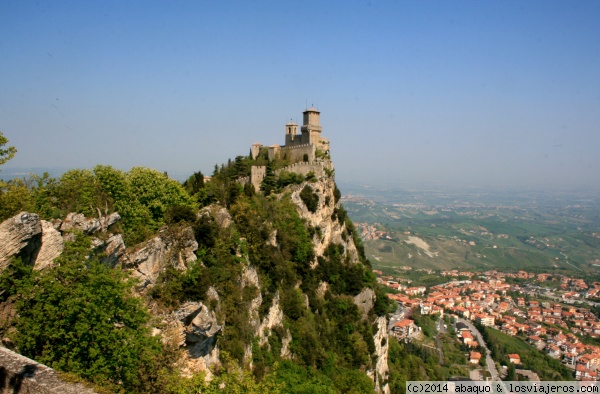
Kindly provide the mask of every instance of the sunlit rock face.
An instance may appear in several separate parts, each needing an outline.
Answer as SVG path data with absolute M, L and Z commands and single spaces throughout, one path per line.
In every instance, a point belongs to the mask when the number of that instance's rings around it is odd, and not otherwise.
M 33 265 L 41 246 L 42 238 L 42 224 L 37 214 L 25 212 L 21 212 L 13 217 L 6 220 L 0 224 L 0 272 L 5 270 L 14 256 L 21 256 L 26 263 Z
M 157 236 L 139 245 L 131 252 L 124 254 L 118 261 L 124 268 L 131 269 L 133 276 L 140 279 L 140 288 L 145 288 L 156 283 L 159 275 L 165 266 L 165 264 L 170 264 L 181 270 L 185 270 L 188 264 L 197 259 L 195 252 L 198 247 L 192 228 L 188 226 L 183 227 L 178 226 L 170 228 L 162 228 Z

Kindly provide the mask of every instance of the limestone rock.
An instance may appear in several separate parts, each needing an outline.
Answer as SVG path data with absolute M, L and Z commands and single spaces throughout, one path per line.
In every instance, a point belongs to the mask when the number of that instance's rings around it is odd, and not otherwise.
M 47 366 L 25 357 L 6 348 L 0 347 L 0 393 L 20 393 L 24 394 L 28 393 L 45 394 L 61 393 L 68 394 L 93 394 L 97 392 L 87 387 L 80 383 L 74 383 L 66 381 L 63 376 Z
M 282 347 L 280 353 L 280 357 L 283 359 L 290 359 L 292 355 L 289 346 L 292 341 L 292 337 L 290 332 L 287 328 L 286 331 L 285 335 L 282 339 Z
M 99 260 L 109 266 L 114 267 L 118 262 L 120 258 L 124 256 L 126 248 L 121 234 L 113 234 L 105 241 L 95 238 L 92 239 L 92 246 L 94 250 L 94 253 L 99 254 Z
M 255 298 L 253 298 L 250 304 L 249 311 L 249 324 L 253 326 L 257 330 L 260 324 L 259 315 L 259 309 L 262 302 L 262 297 L 258 275 L 255 267 L 246 267 L 242 273 L 242 288 L 250 286 L 254 286 L 257 290 L 257 294 Z
M 156 237 L 143 243 L 140 248 L 135 251 L 125 254 L 119 258 L 119 262 L 124 267 L 133 270 L 133 275 L 139 278 L 142 282 L 141 287 L 142 289 L 150 285 L 155 284 L 160 273 L 166 264 L 170 264 L 181 270 L 187 269 L 187 265 L 197 259 L 195 252 L 198 247 L 192 228 L 188 226 L 182 227 L 175 226 L 171 228 L 163 228 Z
M 232 223 L 232 219 L 229 213 L 226 208 L 219 205 L 214 204 L 204 208 L 200 211 L 199 216 L 207 216 L 213 218 L 217 224 L 221 228 L 227 228 Z
M 5 270 L 13 256 L 18 255 L 22 257 L 26 263 L 33 265 L 37 256 L 41 244 L 42 232 L 42 225 L 37 214 L 22 212 L 15 216 L 6 220 L 0 224 L 0 272 Z
M 336 204 L 334 195 L 335 185 L 333 178 L 329 177 L 321 177 L 315 182 L 304 182 L 298 185 L 291 186 L 291 198 L 295 205 L 300 216 L 311 226 L 318 229 L 318 233 L 313 236 L 314 250 L 317 257 L 322 256 L 329 245 L 333 243 L 339 244 L 344 246 L 344 256 L 347 257 L 350 264 L 359 263 L 358 252 L 351 237 L 346 229 L 345 223 L 341 223 L 337 220 L 332 219 L 335 210 L 340 208 L 339 200 Z M 311 187 L 319 199 L 318 209 L 313 213 L 309 211 L 300 197 L 300 193 L 306 185 Z M 312 267 L 316 267 L 316 260 Z M 279 197 L 283 198 L 283 194 Z
M 216 290 L 214 286 L 210 286 L 206 293 L 206 296 L 207 300 L 212 301 L 212 300 L 216 301 L 216 306 L 215 310 L 218 312 L 220 308 L 220 305 L 221 301 L 217 291 Z
M 373 307 L 375 302 L 375 294 L 373 290 L 369 288 L 364 288 L 358 295 L 354 297 L 354 302 L 357 306 L 364 318 L 365 318 Z
M 267 244 L 272 246 L 274 247 L 278 247 L 277 238 L 277 229 L 275 229 L 270 233 L 269 238 L 267 241 Z
M 280 296 L 277 290 L 273 299 L 271 307 L 267 315 L 263 319 L 258 331 L 259 339 L 259 343 L 261 346 L 266 344 L 268 342 L 268 338 L 271 334 L 271 330 L 276 326 L 281 326 L 283 319 L 284 315 L 282 310 L 280 306 Z
M 42 237 L 41 246 L 36 258 L 34 266 L 34 270 L 40 270 L 49 267 L 51 268 L 54 260 L 56 258 L 61 254 L 64 248 L 64 241 L 60 233 L 51 222 L 41 220 L 42 232 Z
M 84 214 L 72 212 L 67 215 L 67 216 L 60 226 L 61 231 L 79 230 L 89 235 L 101 230 L 105 232 L 107 228 L 122 218 L 120 216 L 116 211 L 106 216 L 98 218 L 86 218 Z
M 390 394 L 390 389 L 388 383 L 389 372 L 388 361 L 389 337 L 387 327 L 387 318 L 382 316 L 376 319 L 377 330 L 373 337 L 375 346 L 375 351 L 372 356 L 376 359 L 374 369 L 367 371 L 367 375 L 375 381 L 375 391 L 379 393 Z M 379 377 L 381 377 L 381 381 L 380 383 Z
M 316 294 L 323 299 L 330 286 L 329 285 L 327 282 L 321 281 L 319 284 L 318 288 L 316 290 Z
M 216 345 L 217 335 L 221 330 L 222 326 L 218 324 L 215 315 L 205 305 L 200 302 L 188 302 L 177 311 L 174 314 L 181 328 L 182 341 L 180 345 L 184 346 L 187 352 L 187 367 L 193 371 L 199 371 L 204 370 L 208 372 L 208 368 L 219 363 L 219 351 Z

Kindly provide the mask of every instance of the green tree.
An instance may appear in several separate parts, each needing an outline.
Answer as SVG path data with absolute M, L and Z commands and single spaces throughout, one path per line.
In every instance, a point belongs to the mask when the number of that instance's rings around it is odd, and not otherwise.
M 190 195 L 194 195 L 198 193 L 204 186 L 204 176 L 202 172 L 198 171 L 189 177 L 183 184 L 183 186 Z
M 96 215 L 96 208 L 104 208 L 108 203 L 107 197 L 101 190 L 97 179 L 95 175 L 92 171 L 85 169 L 76 169 L 65 172 L 61 177 L 54 192 L 54 197 L 58 208 L 65 214 L 69 212 L 76 212 L 83 213 L 87 215 Z
M 2 134 L 4 133 L 0 132 L 0 165 L 5 164 L 8 160 L 12 159 L 17 151 L 15 147 L 14 146 L 10 146 L 6 148 L 2 148 L 10 141 Z
M 509 361 L 508 366 L 506 378 L 505 380 L 509 381 L 513 381 L 517 380 L 517 378 L 515 364 Z
M 274 172 L 274 167 L 273 169 L 274 163 L 271 161 L 269 161 L 266 166 L 265 175 L 261 184 L 260 188 L 264 193 L 265 195 L 269 195 L 272 191 L 276 191 L 277 185 L 277 178 Z
M 318 208 L 319 204 L 319 196 L 313 191 L 312 186 L 306 185 L 300 193 L 300 197 L 310 212 L 315 213 Z
M 130 185 L 132 194 L 137 198 L 139 202 L 150 210 L 153 220 L 161 223 L 167 209 L 174 204 L 183 205 L 194 206 L 193 201 L 179 182 L 171 179 L 163 173 L 152 169 L 140 167 L 134 167 L 129 171 L 127 175 Z
M 22 179 L 14 179 L 2 184 L 0 182 L 0 221 L 2 221 L 17 214 L 22 211 L 28 211 L 33 209 L 33 195 L 27 184 Z

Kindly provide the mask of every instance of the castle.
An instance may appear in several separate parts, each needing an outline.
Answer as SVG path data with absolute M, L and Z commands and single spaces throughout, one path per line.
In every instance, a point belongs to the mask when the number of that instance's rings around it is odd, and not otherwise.
M 311 172 L 318 176 L 324 175 L 326 169 L 333 172 L 333 166 L 329 158 L 329 140 L 321 136 L 322 128 L 320 124 L 320 111 L 312 107 L 303 111 L 303 123 L 300 136 L 298 132 L 298 125 L 291 121 L 285 125 L 285 145 L 281 146 L 276 144 L 266 147 L 259 143 L 253 144 L 251 148 L 251 158 L 255 159 L 262 154 L 266 154 L 269 160 L 280 159 L 287 160 L 291 164 L 274 172 L 278 175 L 282 171 L 286 171 L 306 175 Z M 242 183 L 251 183 L 257 191 L 266 173 L 266 166 L 251 166 L 251 176 L 240 179 Z
M 320 112 L 313 107 L 303 112 L 303 124 L 301 128 L 301 135 L 298 135 L 298 125 L 291 121 L 285 125 L 285 146 L 276 145 L 268 146 L 268 157 L 270 161 L 276 158 L 289 160 L 291 163 L 304 162 L 311 162 L 315 160 L 318 152 L 325 156 L 329 154 L 329 140 L 321 136 L 322 128 L 320 124 Z M 260 142 L 252 145 L 251 152 L 252 158 L 255 159 L 264 147 Z

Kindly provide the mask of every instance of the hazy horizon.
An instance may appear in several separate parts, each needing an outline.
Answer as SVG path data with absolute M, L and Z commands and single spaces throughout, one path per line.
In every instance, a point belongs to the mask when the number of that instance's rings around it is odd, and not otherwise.
M 304 107 L 314 105 L 320 110 L 324 136 L 330 139 L 337 181 L 377 185 L 434 185 L 550 189 L 598 189 L 600 184 L 600 47 L 600 1 L 417 2 L 265 2 L 169 3 L 165 2 L 39 3 L 27 1 L 7 1 L 0 3 L 0 130 L 18 150 L 16 157 L 0 168 L 0 178 L 11 168 L 90 168 L 99 163 L 126 170 L 138 165 L 155 168 L 179 179 L 196 171 L 211 174 L 215 165 L 248 153 L 252 143 L 284 144 L 284 124 L 291 119 L 301 124 Z

